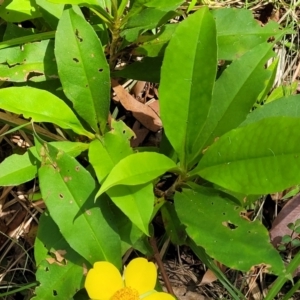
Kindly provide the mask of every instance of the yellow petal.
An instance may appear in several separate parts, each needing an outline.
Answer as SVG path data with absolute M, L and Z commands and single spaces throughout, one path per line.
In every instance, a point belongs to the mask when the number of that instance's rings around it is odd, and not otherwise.
M 144 300 L 175 300 L 175 298 L 171 295 L 167 293 L 161 292 L 157 292 L 150 294 L 151 295 L 145 297 L 145 298 L 142 299 Z
M 105 261 L 96 262 L 93 267 L 88 273 L 85 282 L 85 287 L 90 298 L 97 300 L 106 300 L 112 297 L 114 293 L 123 287 L 123 281 L 121 275 L 118 270 L 114 265 L 110 263 Z
M 130 262 L 125 270 L 125 285 L 133 288 L 138 291 L 140 295 L 154 289 L 156 283 L 157 275 L 157 271 L 155 266 L 152 262 L 148 262 L 145 258 L 136 258 Z

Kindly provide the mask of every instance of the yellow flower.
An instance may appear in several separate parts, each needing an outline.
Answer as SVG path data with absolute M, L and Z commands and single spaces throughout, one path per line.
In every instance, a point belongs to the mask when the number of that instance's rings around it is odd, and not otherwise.
M 157 277 L 157 271 L 155 265 L 143 258 L 137 258 L 132 260 L 124 271 L 123 278 L 117 268 L 112 264 L 106 261 L 96 262 L 93 267 L 88 273 L 85 282 L 85 287 L 90 298 L 96 300 L 137 300 L 141 299 L 146 300 L 174 300 L 174 298 L 169 294 L 161 292 L 156 292 L 154 289 Z

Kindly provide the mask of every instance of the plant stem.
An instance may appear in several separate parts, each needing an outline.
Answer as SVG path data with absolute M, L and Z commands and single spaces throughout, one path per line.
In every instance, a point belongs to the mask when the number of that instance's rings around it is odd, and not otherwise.
M 300 278 L 288 292 L 284 297 L 282 300 L 289 300 L 298 289 L 299 289 L 300 285 Z
M 280 275 L 275 281 L 273 285 L 265 298 L 265 300 L 271 300 L 275 298 L 279 292 L 280 290 L 287 280 L 292 279 L 292 275 L 299 265 L 300 263 L 300 252 L 298 252 L 289 264 L 286 269 L 286 272 Z
M 128 2 L 127 0 L 122 0 L 119 6 L 118 11 L 118 13 L 117 11 L 119 17 L 121 17 L 123 14 L 125 9 Z
M 156 242 L 155 237 L 150 237 L 150 244 L 152 248 L 154 253 L 154 257 L 157 263 L 166 286 L 168 293 L 169 293 L 175 296 L 171 285 L 169 279 L 167 275 L 162 261 L 157 246 Z
M 116 55 L 118 46 L 118 44 L 120 37 L 120 20 L 118 19 L 114 21 L 111 31 L 112 36 L 112 40 L 110 46 L 110 50 L 109 65 L 111 70 L 113 70 L 115 66 Z

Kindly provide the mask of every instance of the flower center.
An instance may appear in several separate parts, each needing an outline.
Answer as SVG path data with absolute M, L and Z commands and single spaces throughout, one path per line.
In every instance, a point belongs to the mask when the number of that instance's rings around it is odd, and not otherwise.
M 111 300 L 139 300 L 139 295 L 137 290 L 133 289 L 130 287 L 125 287 L 119 290 L 112 296 Z

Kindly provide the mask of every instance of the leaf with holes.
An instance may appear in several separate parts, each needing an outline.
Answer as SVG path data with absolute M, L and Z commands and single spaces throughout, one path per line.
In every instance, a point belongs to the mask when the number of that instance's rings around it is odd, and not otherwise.
M 119 161 L 116 165 L 111 171 L 102 185 L 96 196 L 96 198 L 114 186 L 121 185 L 138 185 L 150 182 L 158 177 L 168 171 L 180 172 L 176 164 L 169 158 L 161 154 L 153 152 L 142 152 L 140 153 L 132 154 Z
M 113 222 L 112 215 L 107 201 L 102 199 L 95 204 L 93 200 L 95 195 L 96 184 L 90 173 L 86 170 L 72 157 L 48 144 L 41 147 L 42 165 L 38 172 L 42 196 L 53 219 L 58 226 L 63 236 L 73 249 L 86 259 L 92 264 L 97 261 L 103 260 L 110 261 L 118 267 L 121 267 L 121 259 L 120 255 L 121 251 L 120 239 Z
M 39 158 L 35 147 L 30 147 L 27 152 L 22 155 L 13 154 L 5 159 L 0 165 L 0 186 L 12 186 L 21 184 L 27 182 L 31 180 L 37 175 L 37 171 Z M 55 147 L 64 151 L 70 155 L 75 157 L 88 148 L 88 144 L 80 143 L 66 141 L 64 142 L 52 142 L 51 144 Z
M 175 198 L 175 208 L 180 220 L 186 227 L 187 233 L 198 246 L 202 246 L 211 257 L 231 268 L 243 271 L 247 271 L 255 265 L 265 265 L 267 269 L 276 274 L 282 273 L 284 269 L 284 265 L 280 256 L 276 249 L 270 244 L 268 232 L 264 226 L 257 220 L 252 222 L 245 217 L 245 213 L 243 209 L 232 202 L 230 196 L 222 192 L 216 190 L 193 185 L 194 190 L 185 189 L 180 193 L 176 191 Z
M 93 134 L 85 130 L 71 109 L 60 99 L 54 95 L 44 90 L 28 87 L 11 87 L 0 90 L 0 108 L 16 114 L 22 114 L 26 118 L 31 118 L 35 122 L 46 122 L 53 123 L 65 129 L 72 129 L 74 132 L 93 138 Z
M 44 212 L 39 221 L 38 231 L 34 247 L 35 260 L 37 265 L 36 278 L 40 284 L 35 290 L 35 296 L 31 299 L 71 299 L 77 291 L 83 287 L 82 275 L 88 266 L 88 262 L 71 248 L 61 234 L 58 227 L 50 216 L 48 212 Z
M 106 127 L 109 110 L 110 98 L 110 73 L 107 61 L 100 41 L 91 25 L 82 17 L 75 13 L 73 9 L 68 9 L 63 12 L 57 29 L 55 43 L 55 54 L 60 78 L 65 94 L 72 102 L 76 111 L 83 120 L 87 122 L 94 131 L 102 134 L 106 131 Z
M 1 2 L 0 11 L 0 17 L 6 21 L 9 22 L 20 22 L 40 17 L 41 15 L 39 11 L 37 6 L 34 1 L 24 0 L 15 0 L 11 1 L 3 1 Z
M 34 43 L 28 43 L 24 45 L 7 48 L 0 50 L 0 80 L 3 81 L 19 82 L 34 81 L 41 81 L 54 79 L 58 78 L 57 68 L 55 63 L 52 62 L 55 60 L 54 53 L 54 42 L 49 40 L 45 40 Z
M 215 18 L 218 36 L 218 60 L 233 60 L 238 58 L 249 50 L 262 43 L 268 41 L 269 38 L 283 33 L 278 24 L 273 21 L 269 21 L 266 26 L 262 26 L 254 19 L 251 11 L 247 9 L 241 9 L 228 8 L 224 9 L 220 9 L 212 10 L 212 13 Z

